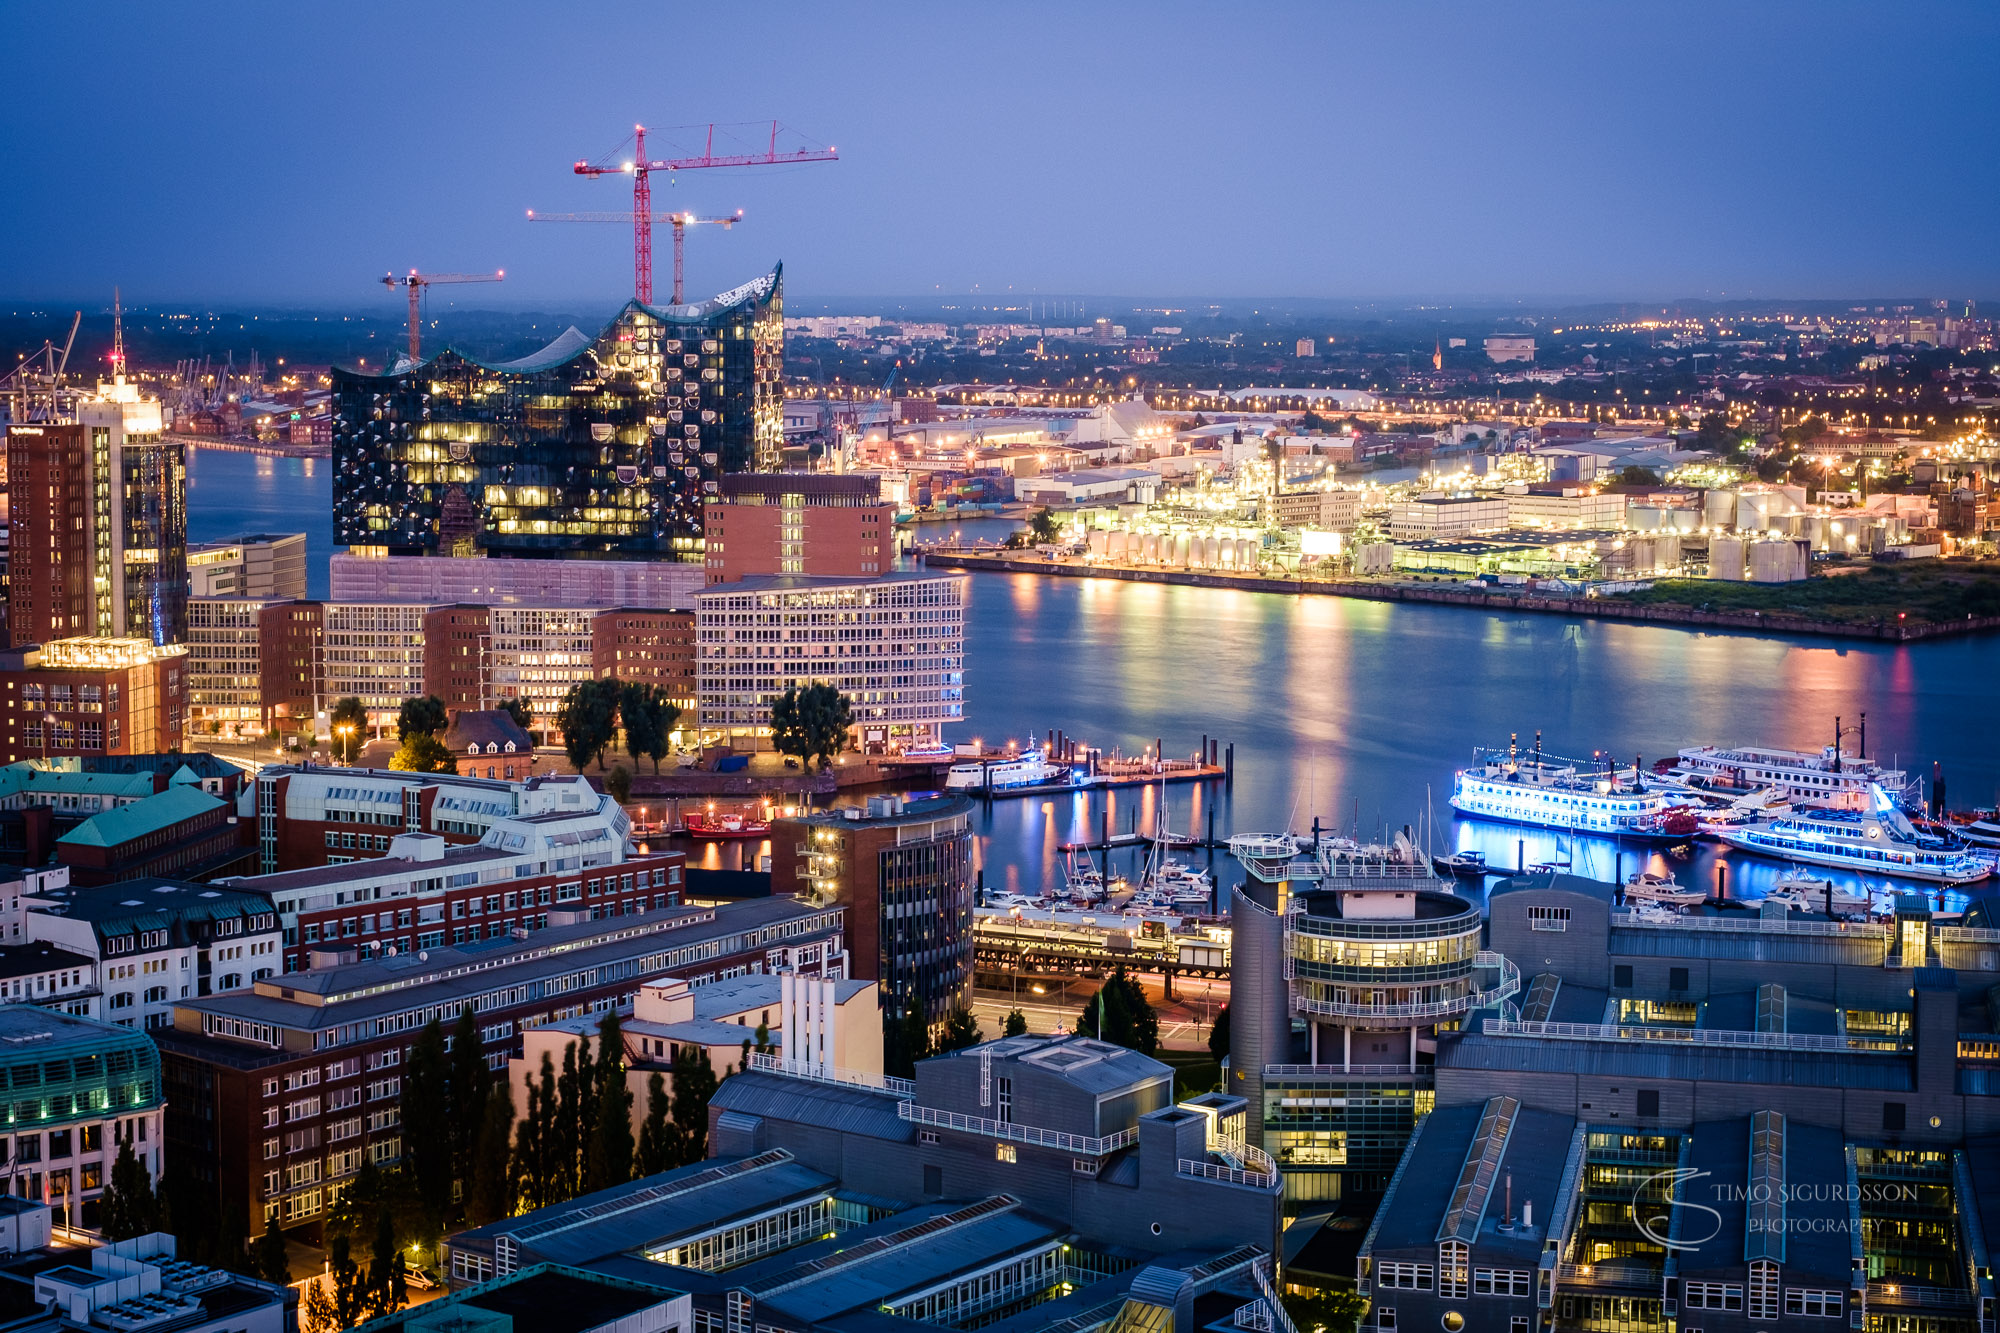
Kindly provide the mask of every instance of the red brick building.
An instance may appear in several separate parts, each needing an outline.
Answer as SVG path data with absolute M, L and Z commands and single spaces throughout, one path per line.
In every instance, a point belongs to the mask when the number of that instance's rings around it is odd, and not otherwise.
M 241 844 L 232 803 L 207 793 L 192 783 L 177 783 L 148 798 L 103 811 L 77 825 L 56 841 L 57 860 L 71 869 L 71 883 L 83 887 L 143 878 L 198 880 L 248 869 L 253 850 Z
M 311 734 L 319 704 L 319 680 L 324 638 L 324 606 L 314 601 L 292 601 L 267 604 L 259 614 L 258 672 L 264 724 L 268 734 Z
M 449 711 L 486 709 L 492 701 L 488 683 L 491 641 L 491 613 L 488 607 L 464 604 L 435 607 L 426 613 L 424 623 L 424 689 L 441 700 Z
M 594 676 L 663 686 L 688 719 L 693 717 L 696 694 L 695 614 L 691 611 L 670 611 L 623 608 L 599 612 L 592 620 Z
M 12 644 L 35 644 L 93 633 L 97 620 L 90 582 L 94 563 L 85 508 L 93 501 L 86 426 L 74 424 L 12 425 L 7 428 L 7 472 L 9 495 L 9 631 Z
M 505 781 L 522 781 L 533 776 L 536 760 L 532 738 L 507 712 L 496 709 L 455 709 L 449 713 L 449 725 L 441 740 L 454 757 L 456 772 L 463 776 Z
M 677 976 L 696 982 L 797 967 L 804 952 L 843 957 L 840 908 L 811 908 L 785 896 L 705 908 L 679 908 L 636 917 L 558 925 L 525 939 L 506 936 L 464 946 L 264 978 L 243 989 L 178 1003 L 172 1028 L 153 1033 L 161 1052 L 168 1151 L 212 1218 L 237 1205 L 255 1232 L 270 1224 L 316 1229 L 339 1189 L 368 1161 L 391 1165 L 400 1159 L 404 1134 L 435 1129 L 401 1123 L 402 1078 L 410 1046 L 433 1017 L 449 1029 L 464 1008 L 475 1009 L 488 1065 L 504 1071 L 526 1028 L 592 1012 L 600 1006 L 628 1002 L 646 980 Z
M 139 639 L 68 638 L 0 653 L 0 714 L 4 715 L 0 746 L 5 762 L 73 755 L 156 754 L 181 750 L 187 703 L 186 648 L 176 645 L 161 647 Z
M 834 576 L 879 575 L 893 567 L 894 507 L 881 501 L 879 481 L 872 476 L 774 473 L 724 476 L 718 499 L 705 507 L 704 528 L 706 579 L 709 585 L 759 575 L 794 574 Z

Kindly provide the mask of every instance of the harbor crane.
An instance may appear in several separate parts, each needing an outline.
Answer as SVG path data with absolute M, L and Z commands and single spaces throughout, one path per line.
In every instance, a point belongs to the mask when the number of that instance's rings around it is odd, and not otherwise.
M 425 274 L 413 269 L 405 277 L 387 273 L 381 281 L 392 290 L 399 285 L 407 288 L 409 305 L 408 324 L 408 344 L 409 358 L 413 364 L 419 360 L 421 315 L 420 302 L 422 290 L 432 285 L 500 281 L 504 279 L 504 271 L 497 271 L 491 274 Z
M 700 217 L 690 212 L 654 213 L 648 221 L 652 224 L 666 223 L 672 227 L 673 253 L 671 304 L 682 305 L 684 298 L 684 249 L 686 228 L 697 225 L 720 225 L 729 230 L 744 216 L 740 208 L 734 215 L 719 217 Z M 544 214 L 529 209 L 527 218 L 533 222 L 611 222 L 644 225 L 635 212 L 588 212 Z
M 788 165 L 837 160 L 835 148 L 811 146 L 779 148 L 779 138 L 783 127 L 775 120 L 755 125 L 758 135 L 765 136 L 762 148 L 746 152 L 716 152 L 717 130 L 729 141 L 742 126 L 711 124 L 658 131 L 663 135 L 682 133 L 700 136 L 701 150 L 658 159 L 647 157 L 645 125 L 635 126 L 635 149 L 630 159 L 575 162 L 572 168 L 577 175 L 591 178 L 625 173 L 633 177 L 633 204 L 630 216 L 634 229 L 635 296 L 643 304 L 652 304 L 652 227 L 658 219 L 652 210 L 650 174 L 714 168 Z M 681 295 L 677 263 L 675 294 L 677 304 Z

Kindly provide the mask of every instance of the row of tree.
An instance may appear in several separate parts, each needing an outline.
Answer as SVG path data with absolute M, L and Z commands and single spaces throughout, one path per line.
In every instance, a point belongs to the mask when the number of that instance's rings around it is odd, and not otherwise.
M 593 761 L 602 769 L 605 753 L 622 731 L 626 753 L 636 762 L 641 756 L 650 759 L 657 775 L 661 761 L 671 754 L 671 736 L 679 721 L 680 710 L 662 685 L 606 678 L 583 681 L 571 687 L 555 715 L 555 724 L 563 734 L 566 756 L 579 773 Z

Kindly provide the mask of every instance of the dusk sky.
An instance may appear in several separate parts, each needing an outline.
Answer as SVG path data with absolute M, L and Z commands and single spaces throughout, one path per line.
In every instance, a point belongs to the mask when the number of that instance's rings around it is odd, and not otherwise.
M 580 180 L 569 164 L 612 154 L 633 126 L 777 119 L 842 154 L 837 164 L 657 178 L 655 207 L 747 213 L 743 225 L 690 237 L 690 294 L 713 293 L 783 260 L 794 305 L 858 296 L 1055 293 L 1174 297 L 1481 298 L 1954 297 L 2000 295 L 2000 7 L 1984 4 L 1026 5 L 533 4 L 277 6 L 10 5 L 0 299 L 81 299 L 121 284 L 127 300 L 365 307 L 394 299 L 372 284 L 387 270 L 508 271 L 505 288 L 478 288 L 480 305 L 594 306 L 630 292 L 629 229 L 527 224 L 523 212 L 630 208 L 629 180 Z M 658 285 L 664 300 L 671 247 L 660 231 Z

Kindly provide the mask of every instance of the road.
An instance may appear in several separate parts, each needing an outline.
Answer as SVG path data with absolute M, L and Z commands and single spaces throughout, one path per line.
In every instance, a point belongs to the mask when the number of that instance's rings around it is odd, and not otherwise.
M 1032 1033 L 1052 1033 L 1059 1027 L 1070 1031 L 1088 1000 L 1096 994 L 1098 982 L 1049 976 L 1020 977 L 1018 990 L 983 988 L 974 994 L 973 1013 L 989 1037 L 1002 1033 L 1008 1012 L 1019 1007 Z M 1177 981 L 1175 1001 L 1165 1001 L 1157 978 L 1138 978 L 1159 1015 L 1162 1046 L 1172 1049 L 1205 1049 L 1216 1009 L 1229 1001 L 1228 982 L 1184 979 Z

